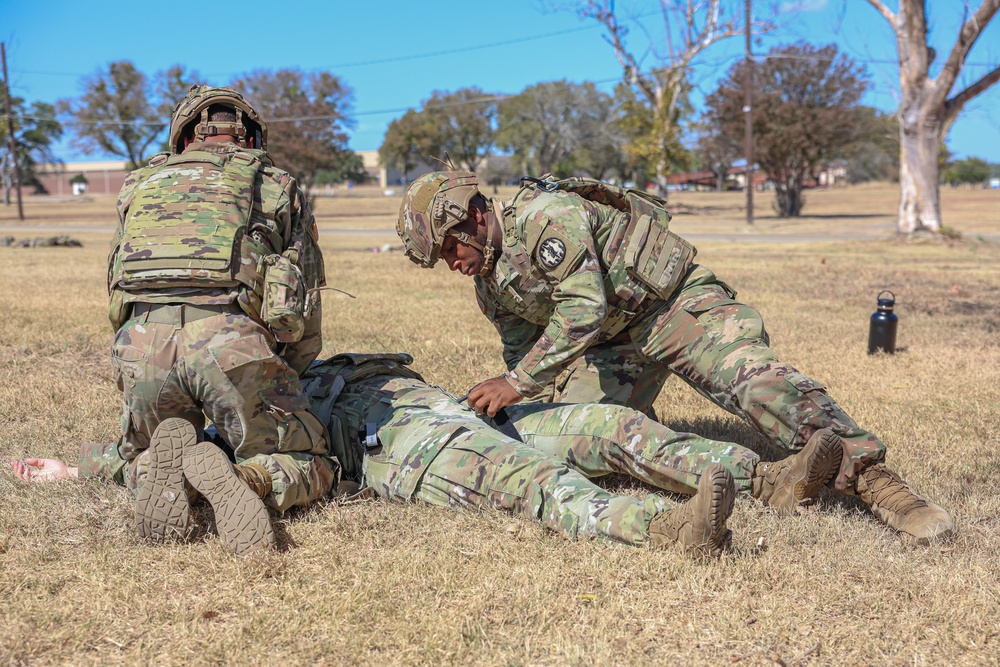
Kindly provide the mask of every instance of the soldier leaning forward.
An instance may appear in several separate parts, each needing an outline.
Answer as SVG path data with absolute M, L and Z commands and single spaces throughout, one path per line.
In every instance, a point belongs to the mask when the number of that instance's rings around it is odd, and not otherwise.
M 146 166 L 130 173 L 117 199 L 118 223 L 109 258 L 110 319 L 117 332 L 112 348 L 115 374 L 124 402 L 120 458 L 150 457 L 152 482 L 137 490 L 136 517 L 139 534 L 153 538 L 189 530 L 188 503 L 174 501 L 184 468 L 189 482 L 216 490 L 207 496 L 227 506 L 214 506 L 220 531 L 235 551 L 274 543 L 264 504 L 281 511 L 327 494 L 337 478 L 337 462 L 329 457 L 323 424 L 310 415 L 299 377 L 321 350 L 321 312 L 318 290 L 326 281 L 313 217 L 292 176 L 274 166 L 266 152 L 267 127 L 252 106 L 234 88 L 193 87 L 175 109 L 171 119 L 169 152 L 155 155 Z M 235 448 L 236 468 L 193 447 L 207 417 Z M 249 519 L 269 524 L 249 545 L 234 527 Z M 180 418 L 194 425 L 194 433 L 174 420 L 154 439 L 158 426 L 169 418 Z
M 889 525 L 922 541 L 951 534 L 955 526 L 946 511 L 918 496 L 882 463 L 886 449 L 876 436 L 860 428 L 817 383 L 775 357 L 758 311 L 735 300 L 736 292 L 694 260 L 695 248 L 668 229 L 669 215 L 662 199 L 585 178 L 556 181 L 525 179 L 511 202 L 488 199 L 478 191 L 478 178 L 471 172 L 446 171 L 426 174 L 408 186 L 396 226 L 410 260 L 429 269 L 441 256 L 451 269 L 475 277 L 478 305 L 500 332 L 509 374 L 482 382 L 470 392 L 470 404 L 491 414 L 502 407 L 539 396 L 562 401 L 617 401 L 646 411 L 671 372 L 720 407 L 746 420 L 774 444 L 795 452 L 829 428 L 841 439 L 843 459 L 832 481 L 837 490 L 857 494 Z

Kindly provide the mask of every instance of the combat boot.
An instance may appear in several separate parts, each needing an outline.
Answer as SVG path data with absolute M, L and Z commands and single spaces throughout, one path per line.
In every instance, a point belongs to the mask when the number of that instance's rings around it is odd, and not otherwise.
M 945 509 L 926 500 L 917 494 L 895 473 L 886 468 L 883 462 L 868 466 L 859 473 L 856 483 L 856 491 L 863 501 L 870 506 L 876 517 L 895 530 L 913 537 L 918 544 L 927 544 L 933 539 L 943 539 L 952 535 L 955 529 L 955 523 Z
M 816 431 L 801 451 L 780 461 L 758 463 L 751 480 L 751 492 L 752 496 L 778 509 L 780 515 L 791 515 L 797 506 L 816 496 L 824 485 L 835 475 L 842 458 L 842 445 L 839 437 L 829 428 Z
M 718 557 L 731 544 L 731 533 L 725 524 L 732 512 L 737 491 L 734 479 L 729 470 L 720 464 L 711 464 L 703 471 L 697 493 L 684 504 L 654 516 L 648 529 L 652 548 L 661 548 L 671 544 L 679 544 L 685 552 L 696 558 Z
M 209 442 L 200 442 L 185 452 L 183 464 L 184 474 L 193 487 L 207 499 L 214 511 L 217 531 L 223 543 L 238 556 L 252 551 L 268 549 L 275 547 L 275 536 L 268 511 L 262 500 L 271 490 L 271 479 L 266 470 L 253 464 L 234 466 L 220 448 Z
M 195 429 L 190 422 L 180 418 L 169 418 L 160 423 L 152 435 L 148 456 L 149 470 L 137 494 L 134 509 L 137 532 L 141 538 L 159 540 L 171 537 L 187 537 L 190 527 L 190 514 L 188 493 L 185 487 L 182 465 L 184 452 L 198 441 Z

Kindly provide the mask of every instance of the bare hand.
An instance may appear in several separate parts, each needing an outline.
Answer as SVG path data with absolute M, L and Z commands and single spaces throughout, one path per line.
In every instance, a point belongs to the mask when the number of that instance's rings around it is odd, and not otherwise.
M 468 398 L 468 403 L 476 412 L 481 414 L 485 411 L 488 416 L 494 417 L 499 410 L 510 405 L 516 404 L 522 400 L 522 396 L 514 389 L 505 376 L 500 376 L 481 382 L 470 390 Z
M 67 479 L 75 476 L 75 468 L 71 469 L 63 461 L 56 459 L 28 458 L 23 461 L 12 461 L 11 464 L 15 477 L 26 482 L 48 482 Z

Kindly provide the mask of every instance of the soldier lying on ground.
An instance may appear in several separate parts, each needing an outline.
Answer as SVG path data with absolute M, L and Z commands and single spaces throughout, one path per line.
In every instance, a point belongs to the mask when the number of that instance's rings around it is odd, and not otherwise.
M 669 215 L 662 200 L 642 192 L 581 179 L 550 181 L 527 178 L 510 202 L 486 198 L 478 189 L 478 178 L 471 172 L 448 171 L 425 174 L 410 184 L 404 196 L 396 226 L 410 260 L 428 269 L 444 258 L 448 268 L 474 278 L 479 306 L 500 333 L 509 373 L 482 382 L 470 391 L 469 404 L 491 415 L 526 398 L 582 402 L 618 402 L 646 412 L 670 374 L 678 375 L 703 396 L 745 420 L 774 444 L 794 453 L 833 430 L 843 457 L 832 483 L 838 491 L 859 495 L 882 522 L 922 542 L 951 535 L 955 525 L 946 510 L 922 498 L 884 465 L 885 447 L 875 435 L 859 427 L 820 385 L 774 355 L 759 312 L 735 300 L 736 292 L 705 267 L 693 263 L 695 248 L 668 229 Z
M 338 493 L 351 493 L 367 487 L 384 499 L 419 500 L 442 506 L 493 507 L 541 521 L 548 527 L 574 536 L 592 536 L 633 545 L 677 543 L 697 555 L 718 555 L 728 541 L 726 523 L 738 488 L 787 513 L 828 480 L 841 456 L 834 437 L 816 439 L 817 445 L 781 462 L 759 462 L 757 455 L 741 446 L 673 431 L 628 408 L 611 405 L 524 405 L 511 408 L 511 421 L 524 443 L 500 433 L 440 388 L 428 385 L 409 367 L 410 355 L 340 355 L 314 364 L 303 376 L 303 387 L 310 400 L 312 412 L 327 424 L 331 443 L 331 464 L 338 469 Z M 150 449 L 126 463 L 113 445 L 84 445 L 78 472 L 85 477 L 113 479 L 137 493 L 152 476 L 160 475 L 160 498 L 187 495 L 181 477 L 169 471 L 184 468 L 182 460 L 193 451 L 198 459 L 223 457 L 222 451 L 209 442 L 198 443 L 193 427 L 181 420 L 167 420 L 155 434 Z M 641 500 L 608 492 L 587 480 L 613 472 L 627 474 L 662 489 L 696 495 L 694 500 L 673 509 L 665 499 L 651 494 Z M 76 471 L 53 459 L 31 459 L 11 463 L 18 478 L 41 481 L 76 476 Z M 242 525 L 238 506 L 221 513 L 216 505 L 216 522 L 220 535 L 258 530 L 254 524 Z M 244 535 L 240 542 L 257 543 L 253 535 Z M 284 483 L 275 479 L 275 490 Z

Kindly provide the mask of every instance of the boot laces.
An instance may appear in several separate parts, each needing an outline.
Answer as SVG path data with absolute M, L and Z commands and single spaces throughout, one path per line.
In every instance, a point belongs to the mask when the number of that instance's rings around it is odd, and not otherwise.
M 862 473 L 868 488 L 868 493 L 872 496 L 873 503 L 887 510 L 900 514 L 906 514 L 911 511 L 927 507 L 927 502 L 915 493 L 909 487 L 899 476 L 882 466 L 870 468 Z

